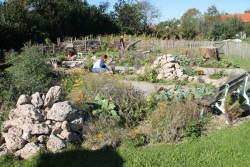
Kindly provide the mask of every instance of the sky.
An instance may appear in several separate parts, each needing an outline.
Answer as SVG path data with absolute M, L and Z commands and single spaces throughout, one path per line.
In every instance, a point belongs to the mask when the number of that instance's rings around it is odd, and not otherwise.
M 161 18 L 155 22 L 165 21 L 170 20 L 174 18 L 178 19 L 189 9 L 194 8 L 198 9 L 201 13 L 204 13 L 207 9 L 207 8 L 213 6 L 211 5 L 215 5 L 219 12 L 222 12 L 232 14 L 239 14 L 244 13 L 245 10 L 250 10 L 250 5 L 249 0 L 147 0 L 152 4 L 157 8 L 158 8 L 161 14 Z M 92 5 L 98 5 L 101 3 L 99 2 L 104 2 L 108 1 L 110 4 L 110 10 L 113 10 L 113 5 L 119 0 L 87 0 L 88 3 Z

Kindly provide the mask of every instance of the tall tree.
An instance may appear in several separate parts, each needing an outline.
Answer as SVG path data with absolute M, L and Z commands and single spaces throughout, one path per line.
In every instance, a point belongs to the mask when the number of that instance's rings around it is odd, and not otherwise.
M 184 13 L 181 18 L 181 32 L 182 38 L 187 39 L 194 39 L 194 37 L 198 34 L 197 30 L 198 22 L 199 19 L 202 19 L 202 15 L 200 11 L 199 10 L 195 8 L 191 8 Z

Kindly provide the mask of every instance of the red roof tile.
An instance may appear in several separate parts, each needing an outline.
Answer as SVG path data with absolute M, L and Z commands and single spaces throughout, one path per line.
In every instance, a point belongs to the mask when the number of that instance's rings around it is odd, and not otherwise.
M 250 13 L 245 13 L 243 14 L 235 14 L 223 15 L 222 18 L 223 19 L 230 17 L 237 17 L 241 19 L 242 21 L 246 23 L 246 22 L 250 22 Z

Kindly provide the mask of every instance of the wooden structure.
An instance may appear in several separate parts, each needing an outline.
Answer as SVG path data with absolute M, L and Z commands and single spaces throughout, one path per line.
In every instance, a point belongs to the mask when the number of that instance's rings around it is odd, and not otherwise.
M 244 97 L 247 105 L 250 106 L 249 99 L 246 93 L 246 91 L 247 83 L 250 71 L 248 72 L 247 72 L 234 79 L 233 79 L 221 86 L 217 89 L 215 90 L 213 95 L 208 95 L 203 97 L 199 104 L 203 106 L 201 111 L 201 115 L 203 115 L 204 106 L 214 106 L 219 109 L 222 113 L 227 114 L 227 112 L 225 109 L 225 104 L 226 96 L 230 93 L 234 91 L 236 91 Z M 230 121 L 229 118 L 227 118 L 226 123 L 227 125 Z

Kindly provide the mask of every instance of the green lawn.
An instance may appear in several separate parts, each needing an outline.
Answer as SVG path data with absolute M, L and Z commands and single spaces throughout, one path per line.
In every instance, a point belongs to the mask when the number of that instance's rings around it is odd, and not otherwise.
M 247 60 L 235 57 L 229 57 L 230 60 L 237 64 L 239 64 L 240 68 L 244 69 L 248 71 L 250 71 L 250 60 Z
M 162 144 L 135 148 L 133 147 L 121 148 L 116 151 L 112 150 L 106 151 L 90 151 L 75 149 L 56 154 L 46 153 L 42 153 L 38 156 L 28 161 L 21 161 L 14 158 L 11 155 L 0 158 L 0 163 L 1 167 L 17 166 L 54 167 L 86 167 L 90 166 L 92 167 L 99 166 L 103 167 L 124 166 L 134 167 L 143 166 L 178 166 L 182 167 L 185 166 L 189 167 L 196 166 L 198 167 L 203 166 L 223 166 L 227 167 L 229 166 L 242 167 L 249 166 L 250 162 L 250 121 L 241 126 L 223 129 L 212 132 L 208 135 L 200 138 L 191 142 L 185 142 L 178 144 Z

